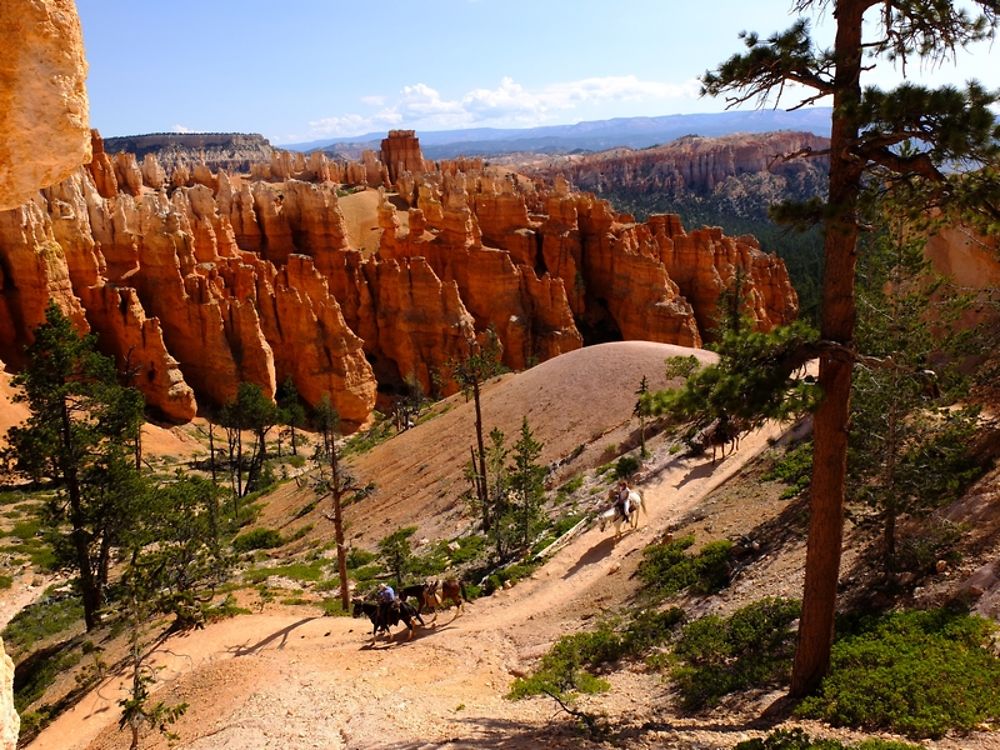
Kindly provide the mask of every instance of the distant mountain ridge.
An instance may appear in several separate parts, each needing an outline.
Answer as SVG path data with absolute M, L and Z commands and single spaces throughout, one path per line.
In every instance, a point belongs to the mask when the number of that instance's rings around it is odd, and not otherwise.
M 421 147 L 426 158 L 443 159 L 464 156 L 487 156 L 519 152 L 540 153 L 567 153 L 575 151 L 601 151 L 617 147 L 644 148 L 669 142 L 686 135 L 719 136 L 737 132 L 756 133 L 783 130 L 803 131 L 828 137 L 831 108 L 810 108 L 792 111 L 764 110 L 622 118 L 522 129 L 477 128 L 429 132 L 420 130 Z M 357 158 L 364 149 L 378 150 L 384 132 L 374 132 L 359 136 L 318 140 L 299 143 L 279 144 L 280 148 L 306 152 L 319 150 L 344 158 Z

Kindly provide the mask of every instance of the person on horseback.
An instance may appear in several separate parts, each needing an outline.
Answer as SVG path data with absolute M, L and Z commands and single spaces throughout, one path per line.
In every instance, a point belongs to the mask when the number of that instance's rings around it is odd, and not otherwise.
M 379 583 L 376 599 L 378 607 L 378 628 L 388 631 L 388 623 L 390 612 L 394 609 L 398 609 L 398 599 L 393 588 L 385 583 Z
M 630 511 L 630 499 L 631 489 L 624 478 L 619 481 L 615 505 L 616 510 L 620 513 L 623 519 L 628 520 Z

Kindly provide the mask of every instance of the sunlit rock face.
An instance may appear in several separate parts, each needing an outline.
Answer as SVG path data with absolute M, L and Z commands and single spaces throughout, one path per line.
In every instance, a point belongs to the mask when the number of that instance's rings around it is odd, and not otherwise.
M 4 40 L 0 63 L 0 210 L 22 205 L 39 187 L 54 184 L 90 158 L 90 135 L 88 121 L 88 101 L 85 86 L 87 71 L 80 25 L 73 0 L 5 0 L 0 5 L 0 39 Z

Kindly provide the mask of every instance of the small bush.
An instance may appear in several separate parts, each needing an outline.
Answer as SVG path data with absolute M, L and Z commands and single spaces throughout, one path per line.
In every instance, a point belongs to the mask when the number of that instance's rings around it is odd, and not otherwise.
M 362 566 L 356 569 L 352 570 L 351 575 L 358 582 L 370 581 L 382 575 L 383 569 L 380 565 L 374 564 Z
M 789 486 L 782 492 L 781 497 L 785 499 L 796 497 L 805 491 L 810 485 L 812 469 L 813 447 L 812 441 L 806 441 L 787 452 L 774 463 L 768 472 L 763 475 L 763 479 L 773 481 L 780 481 Z
M 584 482 L 584 478 L 583 475 L 576 475 L 558 488 L 557 495 L 561 498 L 568 497 L 581 488 Z
M 61 595 L 49 594 L 41 600 L 25 607 L 12 619 L 1 634 L 9 649 L 23 654 L 37 642 L 55 634 L 59 634 L 77 624 L 83 624 L 83 603 L 78 595 Z
M 640 460 L 635 457 L 626 455 L 619 458 L 615 464 L 614 475 L 616 479 L 627 479 L 633 476 L 639 469 L 641 465 Z
M 790 730 L 776 730 L 764 738 L 758 738 L 741 742 L 736 745 L 733 750 L 923 750 L 918 746 L 900 742 L 877 739 L 865 740 L 856 745 L 845 745 L 838 741 L 829 739 L 813 741 L 803 730 L 797 728 Z
M 695 556 L 686 555 L 685 551 L 694 543 L 694 536 L 686 536 L 663 545 L 651 545 L 643 551 L 643 559 L 639 567 L 639 576 L 652 593 L 670 597 L 688 588 L 692 593 L 707 594 L 716 592 L 726 587 L 730 580 L 730 565 L 733 544 L 727 540 L 719 540 L 708 544 Z
M 0 590 L 8 589 L 12 587 L 13 583 L 13 578 L 8 575 L 0 574 Z
M 251 583 L 259 583 L 273 576 L 286 578 L 301 582 L 318 582 L 322 577 L 322 561 L 310 564 L 294 563 L 273 568 L 253 569 L 244 572 L 244 579 Z
M 313 511 L 318 504 L 318 500 L 313 500 L 305 505 L 297 511 L 293 518 L 295 521 L 307 515 Z
M 232 543 L 233 549 L 238 553 L 242 553 L 254 550 L 263 549 L 269 549 L 279 547 L 284 543 L 281 535 L 278 531 L 271 529 L 261 528 L 249 531 L 236 537 Z
M 600 692 L 607 689 L 607 683 L 594 674 L 609 664 L 628 658 L 638 658 L 668 640 L 676 627 L 683 619 L 683 612 L 676 607 L 666 611 L 647 610 L 639 613 L 626 623 L 615 620 L 608 620 L 601 623 L 596 630 L 561 637 L 542 659 L 537 670 L 529 677 L 516 680 L 512 686 L 508 697 L 514 699 L 545 693 L 563 696 L 573 692 L 585 693 Z
M 834 724 L 868 728 L 884 728 L 914 737 L 938 737 L 951 729 L 968 730 L 983 722 L 1000 718 L 1000 660 L 985 648 L 996 626 L 982 618 L 933 610 L 899 612 L 863 622 L 859 632 L 842 637 L 832 648 L 830 672 L 822 683 L 820 695 L 806 699 L 799 707 L 801 715 L 822 718 Z
M 673 651 L 683 662 L 671 675 L 687 710 L 695 710 L 716 704 L 723 695 L 752 687 L 777 686 L 787 681 L 794 649 L 795 632 L 788 627 L 799 615 L 799 602 L 777 598 L 766 598 L 738 610 L 726 619 L 712 615 L 697 620 L 685 627 Z
M 370 563 L 378 557 L 377 554 L 363 549 L 351 548 L 346 555 L 346 564 L 348 569 L 357 569 Z

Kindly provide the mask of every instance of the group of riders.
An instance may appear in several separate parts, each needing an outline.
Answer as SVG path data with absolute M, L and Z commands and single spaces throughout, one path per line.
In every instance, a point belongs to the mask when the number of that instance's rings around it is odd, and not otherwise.
M 398 620 L 399 609 L 401 601 L 394 588 L 388 584 L 383 582 L 378 585 L 376 596 L 377 614 L 376 628 L 387 630 L 389 621 Z M 627 521 L 632 510 L 631 503 L 631 488 L 626 480 L 622 479 L 618 484 L 614 505 L 616 511 Z

